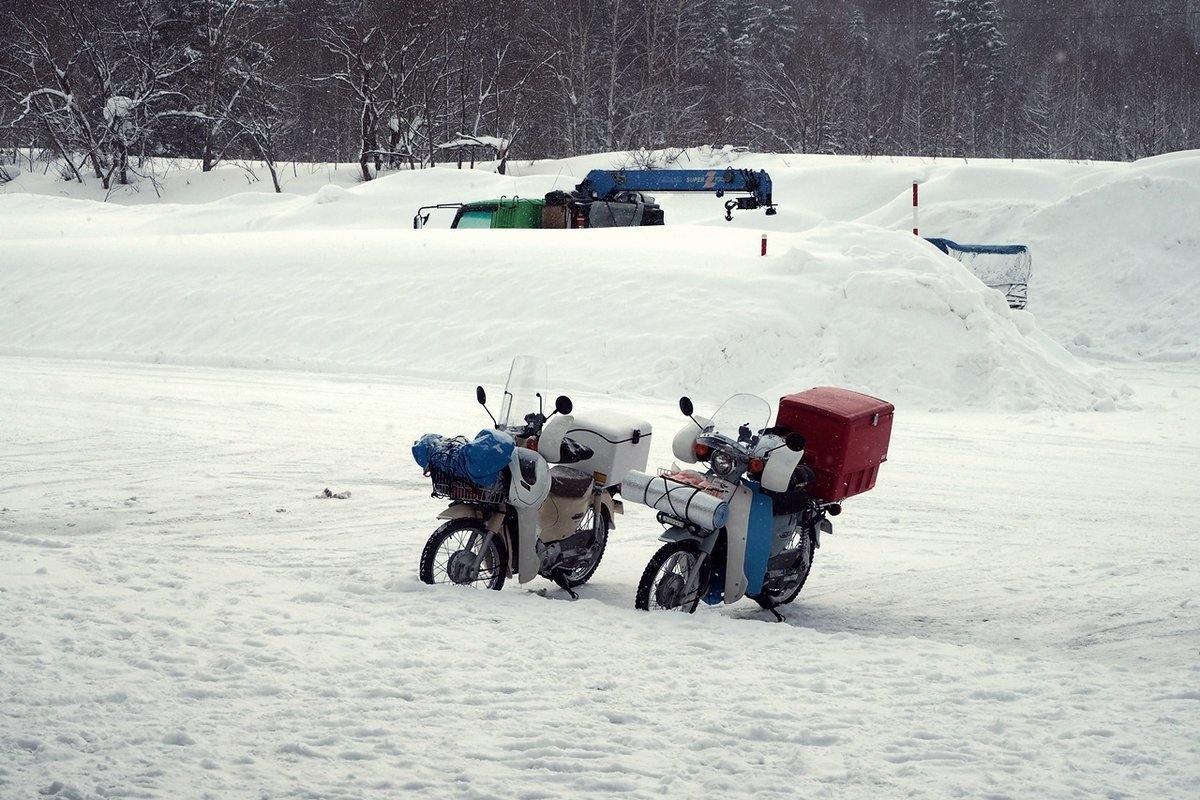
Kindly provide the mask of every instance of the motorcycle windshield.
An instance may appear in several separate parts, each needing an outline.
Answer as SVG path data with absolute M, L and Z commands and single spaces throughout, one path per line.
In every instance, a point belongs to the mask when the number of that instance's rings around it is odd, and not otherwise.
M 547 368 L 545 362 L 534 356 L 521 355 L 513 359 L 505 389 L 498 424 L 500 428 L 518 428 L 524 426 L 526 415 L 533 413 L 543 413 L 543 401 L 547 388 Z
M 710 426 L 705 429 L 705 433 L 716 433 L 734 441 L 749 444 L 752 438 L 758 435 L 764 428 L 769 427 L 772 411 L 770 404 L 760 397 L 749 394 L 735 394 L 724 402 L 714 415 Z

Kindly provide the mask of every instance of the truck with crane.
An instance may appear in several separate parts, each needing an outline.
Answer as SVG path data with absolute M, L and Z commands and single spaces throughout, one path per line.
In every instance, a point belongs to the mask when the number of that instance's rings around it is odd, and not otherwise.
M 446 203 L 420 207 L 413 221 L 414 228 L 424 228 L 433 209 L 455 209 L 451 228 L 603 228 L 660 225 L 664 224 L 663 210 L 647 192 L 712 192 L 720 199 L 728 192 L 742 195 L 725 201 L 726 220 L 731 220 L 733 211 L 763 208 L 768 216 L 776 213 L 770 176 L 766 172 L 728 167 L 723 169 L 639 170 L 591 170 L 571 193 L 555 189 L 541 198 L 502 198 L 462 203 Z
M 561 229 L 663 226 L 665 213 L 648 192 L 711 192 L 721 199 L 727 192 L 742 195 L 725 200 L 725 220 L 730 221 L 733 211 L 763 209 L 768 216 L 777 214 L 772 181 L 767 172 L 728 167 L 721 169 L 593 170 L 571 191 L 553 190 L 541 198 L 508 197 L 464 203 L 446 203 L 421 207 L 413 219 L 414 228 L 424 227 L 434 209 L 454 209 L 451 228 L 534 229 Z M 1025 309 L 1027 299 L 1027 285 L 1031 269 L 1029 251 L 1025 245 L 962 245 L 945 238 L 926 238 L 941 251 L 960 261 L 987 285 L 1004 293 L 1010 308 Z

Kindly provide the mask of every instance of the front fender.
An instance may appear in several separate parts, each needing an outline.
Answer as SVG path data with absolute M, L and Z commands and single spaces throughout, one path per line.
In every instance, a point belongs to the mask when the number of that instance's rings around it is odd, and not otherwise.
M 443 519 L 447 520 L 465 518 L 478 518 L 482 519 L 483 515 L 478 507 L 463 503 L 456 503 L 449 506 L 436 516 L 439 519 Z
M 664 542 L 672 542 L 688 540 L 694 541 L 702 551 L 711 556 L 719 537 L 716 531 L 708 533 L 702 536 L 686 529 L 675 526 L 665 528 L 658 539 Z
M 482 520 L 487 528 L 495 532 L 499 532 L 501 528 L 504 517 L 503 511 L 493 511 L 489 512 L 478 506 L 465 503 L 454 503 L 437 515 L 438 519 L 448 520 L 466 518 L 474 518 Z

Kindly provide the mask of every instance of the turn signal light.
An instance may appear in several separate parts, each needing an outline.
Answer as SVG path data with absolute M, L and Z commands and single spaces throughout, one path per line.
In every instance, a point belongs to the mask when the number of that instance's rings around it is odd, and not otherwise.
M 749 463 L 748 470 L 751 473 L 757 474 L 762 472 L 765 467 L 765 460 L 758 458 L 752 458 Z
M 694 454 L 698 460 L 702 460 L 707 459 L 710 453 L 710 448 L 708 445 L 700 444 L 694 444 Z

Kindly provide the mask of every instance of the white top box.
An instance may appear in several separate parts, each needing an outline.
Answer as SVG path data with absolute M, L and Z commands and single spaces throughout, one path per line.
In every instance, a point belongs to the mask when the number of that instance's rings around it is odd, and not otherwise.
M 602 409 L 589 411 L 586 416 L 576 416 L 566 433 L 571 439 L 592 449 L 594 454 L 590 459 L 570 465 L 576 469 L 596 474 L 603 485 L 610 486 L 621 483 L 628 470 L 645 470 L 648 460 L 652 427 L 649 422 L 618 412 Z

